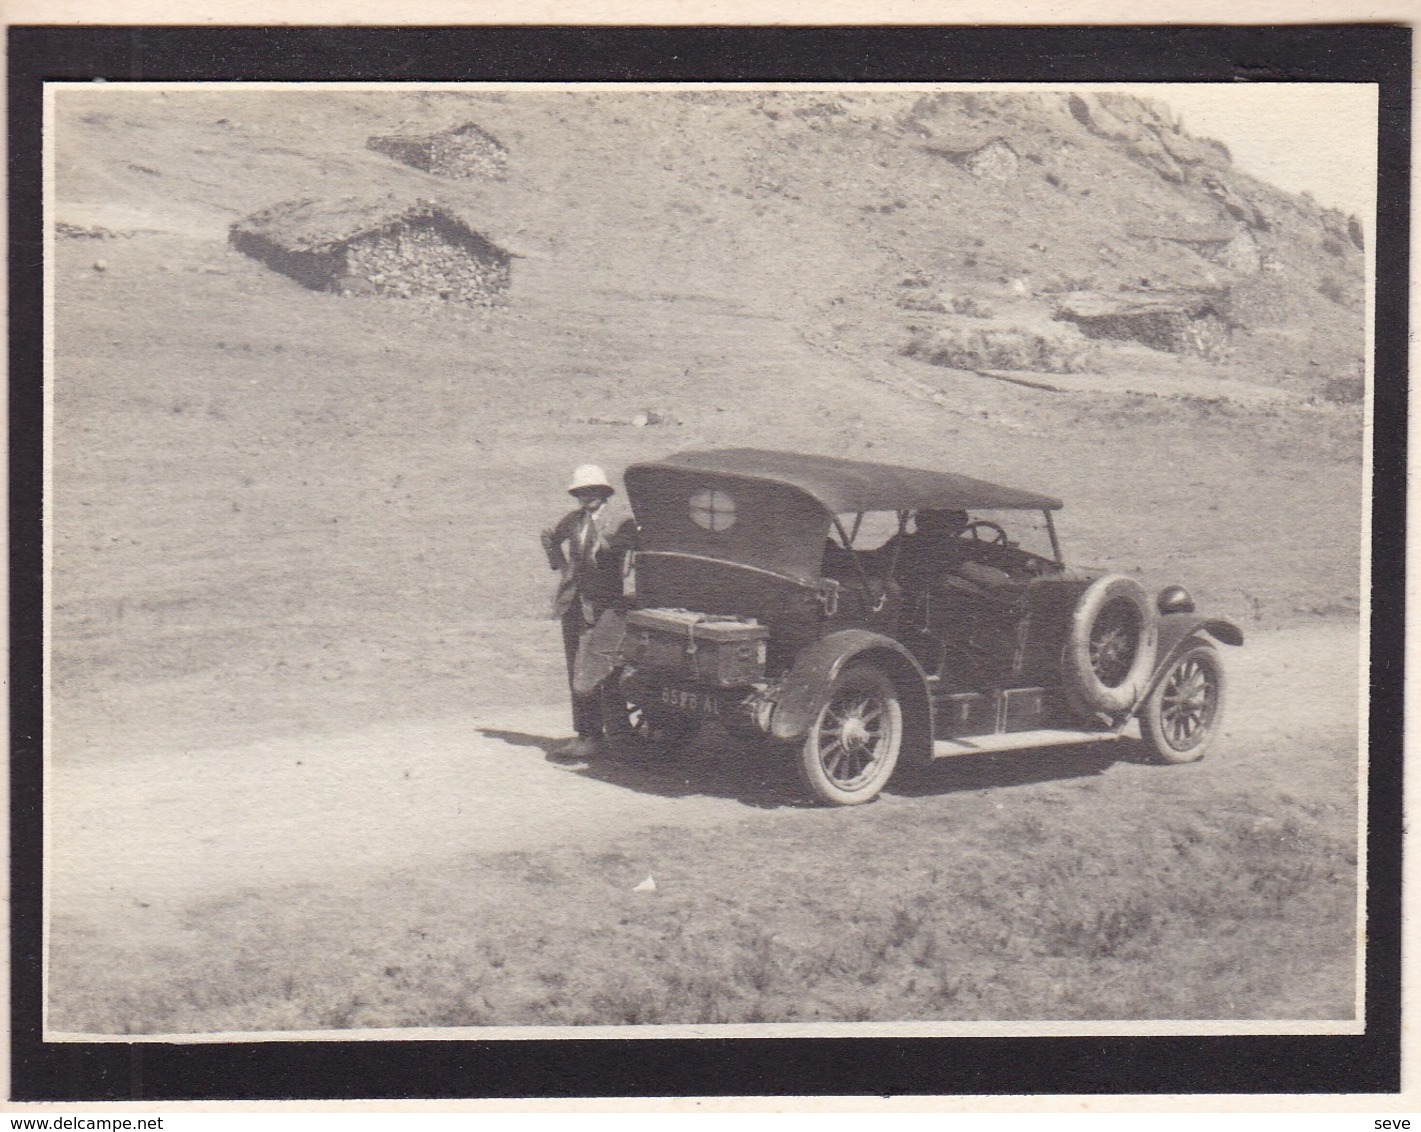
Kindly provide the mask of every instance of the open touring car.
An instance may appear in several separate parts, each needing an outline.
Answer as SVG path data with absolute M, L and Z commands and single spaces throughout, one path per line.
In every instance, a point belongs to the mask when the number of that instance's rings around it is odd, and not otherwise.
M 955 474 L 833 458 L 748 449 L 688 452 L 627 468 L 624 481 L 639 528 L 634 592 L 625 609 L 609 611 L 586 639 L 576 676 L 579 689 L 601 689 L 611 739 L 636 745 L 684 735 L 705 720 L 765 735 L 796 754 L 805 784 L 822 803 L 855 804 L 875 798 L 898 768 L 956 754 L 1118 739 L 1133 718 L 1151 755 L 1167 763 L 1198 760 L 1219 727 L 1226 680 L 1216 643 L 1242 645 L 1242 632 L 1229 621 L 1198 614 L 1186 589 L 1172 585 L 1152 597 L 1133 577 L 1066 566 L 1052 518 L 1061 501 Z

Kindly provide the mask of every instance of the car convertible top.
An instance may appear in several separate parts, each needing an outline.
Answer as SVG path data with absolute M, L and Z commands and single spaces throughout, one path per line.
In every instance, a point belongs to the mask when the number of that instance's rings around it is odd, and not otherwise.
M 677 469 L 749 480 L 768 481 L 794 488 L 815 500 L 829 514 L 886 511 L 1002 509 L 1057 510 L 1064 506 L 1060 500 L 952 473 L 833 457 L 748 448 L 685 451 L 657 461 L 630 465 L 624 476 L 633 495 L 661 470 Z

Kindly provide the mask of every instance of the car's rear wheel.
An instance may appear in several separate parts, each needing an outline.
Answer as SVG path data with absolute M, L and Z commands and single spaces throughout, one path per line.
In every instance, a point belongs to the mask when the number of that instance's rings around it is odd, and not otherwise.
M 649 710 L 618 687 L 616 678 L 604 682 L 602 693 L 603 732 L 614 753 L 634 757 L 662 753 L 693 738 L 700 724 L 697 719 Z
M 1217 733 L 1224 704 L 1225 684 L 1224 671 L 1217 649 L 1201 640 L 1174 659 L 1149 697 L 1140 715 L 1141 737 L 1152 757 L 1159 762 L 1174 764 L 1199 761 Z
M 903 736 L 902 707 L 893 681 L 874 664 L 862 663 L 849 665 L 838 677 L 800 747 L 800 769 L 803 780 L 818 801 L 835 806 L 866 803 L 878 795 L 892 775 L 897 764 Z

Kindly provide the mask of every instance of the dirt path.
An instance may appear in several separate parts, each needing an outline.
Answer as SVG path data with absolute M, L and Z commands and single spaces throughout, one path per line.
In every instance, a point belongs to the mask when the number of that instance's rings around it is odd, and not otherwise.
M 967 370 L 979 376 L 1052 392 L 1105 393 L 1226 400 L 1242 405 L 1259 406 L 1299 403 L 1305 399 L 1297 393 L 1275 386 L 1190 373 L 1180 374 L 1158 367 L 1149 371 L 1119 371 L 1108 373 L 1064 374 L 993 370 Z
M 304 737 L 210 750 L 156 750 L 138 759 L 52 768 L 50 796 L 50 911 L 99 925 L 110 938 L 170 931 L 190 904 L 288 884 L 331 884 L 412 866 L 431 867 L 462 854 L 536 848 L 558 842 L 596 843 L 651 825 L 699 826 L 773 818 L 782 807 L 757 779 L 758 765 L 707 738 L 698 758 L 662 767 L 561 765 L 546 752 L 568 732 L 563 704 L 495 709 L 478 716 L 376 726 L 325 738 Z M 1356 730 L 1357 636 L 1352 624 L 1325 622 L 1259 635 L 1230 655 L 1231 697 L 1225 729 L 1200 790 L 1268 778 L 1307 789 L 1306 776 L 1326 772 L 1323 764 L 1303 756 L 1324 739 L 1345 740 Z M 932 806 L 934 795 L 886 798 L 889 805 Z M 1340 799 L 1349 793 L 1342 782 L 1329 787 Z M 1123 763 L 1106 774 L 1138 770 Z

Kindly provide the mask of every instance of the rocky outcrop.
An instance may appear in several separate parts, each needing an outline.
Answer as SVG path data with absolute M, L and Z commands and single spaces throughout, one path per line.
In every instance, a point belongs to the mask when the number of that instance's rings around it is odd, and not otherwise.
M 1268 231 L 1273 225 L 1261 209 L 1246 197 L 1232 188 L 1225 180 L 1218 176 L 1206 173 L 1200 179 L 1200 183 L 1219 206 L 1229 215 L 1255 230 Z
M 1071 116 L 1082 126 L 1095 136 L 1117 143 L 1131 157 L 1171 183 L 1182 184 L 1189 179 L 1191 171 L 1199 167 L 1226 166 L 1230 163 L 1228 151 L 1220 144 L 1188 135 L 1170 110 L 1161 104 L 1128 95 L 1104 93 L 1074 93 L 1063 96 Z
M 1210 263 L 1221 266 L 1239 275 L 1248 275 L 1260 270 L 1263 260 L 1260 245 L 1249 229 L 1226 225 L 1185 225 L 1181 224 L 1153 229 L 1133 227 L 1127 231 L 1133 239 L 1152 240 L 1185 246 Z
M 965 370 L 1000 370 L 1070 374 L 1092 372 L 1096 367 L 1094 349 L 1077 330 L 1067 327 L 1039 329 L 1000 323 L 991 325 L 967 325 L 955 324 L 933 327 L 911 326 L 909 340 L 900 351 L 904 356 L 917 358 L 936 365 Z

